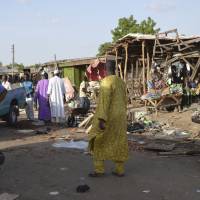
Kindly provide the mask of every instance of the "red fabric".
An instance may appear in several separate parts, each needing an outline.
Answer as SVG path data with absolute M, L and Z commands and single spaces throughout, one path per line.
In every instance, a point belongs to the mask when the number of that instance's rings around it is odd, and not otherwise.
M 97 62 L 97 60 L 95 63 L 90 65 L 87 69 L 86 72 L 87 76 L 90 81 L 98 81 L 102 79 L 106 76 L 105 64 L 101 62 Z

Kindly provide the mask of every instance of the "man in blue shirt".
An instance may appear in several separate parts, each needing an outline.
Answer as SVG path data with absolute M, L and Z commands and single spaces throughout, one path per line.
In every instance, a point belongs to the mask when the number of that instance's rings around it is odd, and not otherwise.
M 22 84 L 23 88 L 24 87 L 26 94 L 26 114 L 28 119 L 30 120 L 34 120 L 33 102 L 33 84 L 30 80 L 29 74 L 25 74 L 24 78 L 25 80 Z

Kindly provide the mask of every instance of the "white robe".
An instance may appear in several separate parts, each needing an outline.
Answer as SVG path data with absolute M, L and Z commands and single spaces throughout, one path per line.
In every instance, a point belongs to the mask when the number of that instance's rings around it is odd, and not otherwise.
M 49 80 L 49 82 L 47 94 L 50 95 L 50 101 L 51 115 L 52 117 L 61 118 L 65 118 L 64 105 L 63 97 L 66 92 L 64 82 L 62 79 L 57 76 L 55 76 Z

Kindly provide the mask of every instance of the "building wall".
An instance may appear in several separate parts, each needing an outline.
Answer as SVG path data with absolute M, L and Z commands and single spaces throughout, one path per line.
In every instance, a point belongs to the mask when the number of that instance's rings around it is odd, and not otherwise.
M 71 83 L 75 85 L 78 89 L 80 85 L 80 84 L 83 79 L 85 73 L 86 67 L 87 66 L 62 66 L 63 72 L 64 77 L 68 77 L 70 79 Z

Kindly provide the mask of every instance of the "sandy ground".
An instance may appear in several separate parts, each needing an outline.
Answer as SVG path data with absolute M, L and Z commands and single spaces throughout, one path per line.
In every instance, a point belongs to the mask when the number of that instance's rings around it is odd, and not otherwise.
M 52 146 L 57 140 L 63 139 L 67 140 L 71 138 L 80 139 L 86 138 L 86 136 L 80 129 L 77 134 L 77 129 L 71 129 L 52 126 L 48 126 L 51 130 L 49 134 L 41 135 L 36 135 L 33 131 L 43 129 L 45 126 L 34 126 L 29 122 L 22 115 L 17 126 L 12 128 L 7 126 L 5 122 L 0 122 L 0 149 L 5 153 L 6 161 L 0 171 L 0 194 L 4 192 L 20 194 L 19 200 L 28 200 L 55 199 L 62 200 L 67 199 L 72 200 L 85 199 L 92 200 L 96 199 L 115 200 L 129 199 L 146 200 L 175 200 L 179 199 L 184 200 L 200 200 L 200 156 L 186 157 L 160 157 L 154 153 L 138 151 L 136 152 L 131 151 L 129 160 L 126 165 L 126 176 L 122 178 L 114 177 L 110 174 L 113 166 L 110 162 L 106 163 L 107 173 L 105 177 L 97 179 L 88 178 L 87 175 L 92 169 L 92 165 L 91 158 L 82 151 L 68 149 L 64 148 L 60 149 Z M 192 108 L 182 113 L 168 113 L 160 112 L 157 117 L 152 113 L 151 118 L 170 124 L 170 126 L 184 130 L 188 130 L 194 134 L 198 134 L 200 130 L 200 124 L 196 124 L 191 121 L 191 114 L 194 109 Z M 80 177 L 85 177 L 85 183 L 89 185 L 91 189 L 90 192 L 83 194 L 76 193 L 76 188 L 80 182 Z M 49 193 L 57 190 L 59 194 L 55 196 L 50 195 Z
M 187 131 L 195 135 L 200 135 L 200 124 L 194 123 L 191 120 L 192 113 L 198 108 L 200 108 L 200 105 L 194 104 L 196 105 L 194 105 L 182 112 L 181 113 L 177 112 L 167 112 L 161 111 L 163 112 L 158 112 L 158 116 L 155 115 L 155 113 L 151 114 L 150 117 L 153 120 L 159 121 L 163 123 L 167 123 L 172 128 L 177 128 L 184 131 Z

